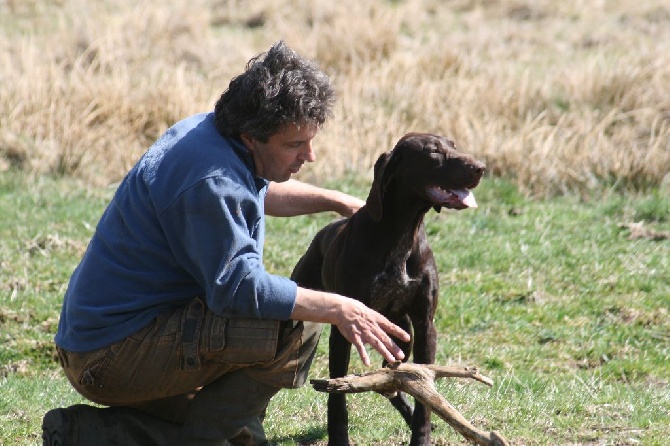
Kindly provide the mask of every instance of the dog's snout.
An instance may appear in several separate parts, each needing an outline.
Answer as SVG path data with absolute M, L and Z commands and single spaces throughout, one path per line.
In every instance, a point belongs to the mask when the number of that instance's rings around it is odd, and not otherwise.
M 469 166 L 471 171 L 475 174 L 479 176 L 483 175 L 484 172 L 486 167 L 483 163 L 479 162 L 474 162 Z

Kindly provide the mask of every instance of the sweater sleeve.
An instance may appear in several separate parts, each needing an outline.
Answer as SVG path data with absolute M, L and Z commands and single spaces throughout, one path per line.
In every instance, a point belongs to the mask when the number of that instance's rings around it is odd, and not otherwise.
M 264 268 L 262 261 L 264 230 L 262 199 L 242 185 L 222 176 L 216 176 L 202 180 L 181 193 L 174 202 L 159 215 L 166 237 L 176 259 L 203 288 L 208 306 L 214 313 L 221 315 L 285 320 L 289 318 L 295 304 L 297 285 L 291 279 L 268 273 Z

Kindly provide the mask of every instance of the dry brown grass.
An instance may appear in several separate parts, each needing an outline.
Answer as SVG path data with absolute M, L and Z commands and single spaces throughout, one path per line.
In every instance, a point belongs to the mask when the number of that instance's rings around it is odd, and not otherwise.
M 318 182 L 352 172 L 368 172 L 375 158 L 407 131 L 429 131 L 451 136 L 464 149 L 486 159 L 491 173 L 513 179 L 523 190 L 541 195 L 620 188 L 630 190 L 670 186 L 670 8 L 664 0 L 602 0 L 593 2 L 540 0 L 400 0 L 396 1 L 320 0 L 176 0 L 169 2 L 143 2 L 123 0 L 0 0 L 0 168 L 16 165 L 41 172 L 69 174 L 100 184 L 118 180 L 156 137 L 172 123 L 192 113 L 210 110 L 231 77 L 241 71 L 248 59 L 281 38 L 301 53 L 316 59 L 333 78 L 340 96 L 336 115 L 317 138 L 318 161 L 302 177 Z

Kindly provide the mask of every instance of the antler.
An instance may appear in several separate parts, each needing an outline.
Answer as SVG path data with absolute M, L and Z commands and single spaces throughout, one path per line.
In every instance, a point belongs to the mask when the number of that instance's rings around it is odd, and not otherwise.
M 350 375 L 345 377 L 326 380 L 322 379 L 311 379 L 311 385 L 318 391 L 333 393 L 359 393 L 369 391 L 373 391 L 384 394 L 391 394 L 398 391 L 403 391 L 411 395 L 428 407 L 450 425 L 466 439 L 476 444 L 484 446 L 509 446 L 507 440 L 500 434 L 496 432 L 487 433 L 475 427 L 468 421 L 441 395 L 437 391 L 434 384 L 435 378 L 450 377 L 470 378 L 492 387 L 492 380 L 480 374 L 475 367 L 456 367 L 402 363 L 394 363 L 385 368 L 359 375 Z

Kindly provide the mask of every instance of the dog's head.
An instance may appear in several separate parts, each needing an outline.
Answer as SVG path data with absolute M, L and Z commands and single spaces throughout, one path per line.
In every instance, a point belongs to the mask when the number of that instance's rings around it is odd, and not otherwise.
M 400 139 L 392 151 L 382 154 L 374 165 L 374 180 L 366 206 L 373 219 L 377 220 L 381 219 L 383 198 L 387 188 L 392 181 L 396 181 L 398 186 L 437 211 L 444 207 L 458 210 L 478 206 L 470 189 L 477 187 L 485 169 L 485 165 L 471 156 L 459 152 L 452 141 L 442 136 L 419 133 L 409 133 Z

